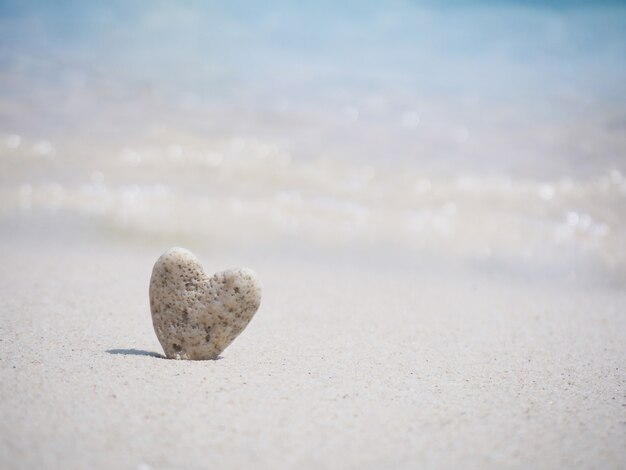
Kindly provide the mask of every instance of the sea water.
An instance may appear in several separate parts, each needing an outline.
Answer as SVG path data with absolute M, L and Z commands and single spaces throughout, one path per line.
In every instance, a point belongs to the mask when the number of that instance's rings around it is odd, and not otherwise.
M 104 238 L 209 246 L 215 250 L 269 250 L 337 256 L 350 252 L 363 261 L 387 256 L 413 263 L 477 266 L 502 275 L 521 272 L 545 278 L 573 277 L 622 285 L 626 276 L 626 8 L 619 2 L 441 2 L 396 1 L 300 2 L 4 2 L 0 6 L 0 226 L 4 234 L 19 233 L 18 226 L 49 225 L 38 237 L 79 237 L 95 233 Z

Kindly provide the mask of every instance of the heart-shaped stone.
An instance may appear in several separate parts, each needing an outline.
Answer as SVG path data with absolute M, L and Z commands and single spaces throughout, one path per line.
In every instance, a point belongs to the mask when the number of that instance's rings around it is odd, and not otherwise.
M 153 325 L 157 336 L 168 358 L 197 360 L 214 359 L 239 335 L 248 324 L 258 309 L 261 297 L 261 287 L 255 273 L 251 270 L 244 268 L 227 270 L 208 277 L 196 257 L 187 250 L 175 247 L 165 252 L 155 263 L 152 273 L 149 292 Z

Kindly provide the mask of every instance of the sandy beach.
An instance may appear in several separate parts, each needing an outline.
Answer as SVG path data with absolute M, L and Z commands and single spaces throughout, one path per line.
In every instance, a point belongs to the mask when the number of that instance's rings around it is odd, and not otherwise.
M 0 360 L 1 387 L 0 460 L 4 468 L 106 468 L 151 469 L 190 468 L 456 468 L 622 468 L 626 443 L 625 411 L 626 293 L 608 288 L 557 288 L 481 274 L 429 273 L 419 269 L 351 268 L 348 264 L 330 269 L 319 263 L 249 257 L 264 283 L 264 297 L 260 311 L 242 335 L 215 361 L 178 361 L 164 359 L 151 324 L 146 292 L 152 263 L 160 253 L 158 247 L 142 248 L 44 245 L 40 250 L 14 240 L 2 244 L 2 290 Z M 239 262 L 236 256 L 212 259 L 199 252 L 208 271 Z
M 521 2 L 516 0 L 394 1 L 151 2 L 146 0 L 35 2 L 3 0 L 0 9 L 0 469 L 452 469 L 626 469 L 626 5 L 612 1 Z M 192 250 L 209 274 L 231 268 L 253 268 L 264 288 L 260 308 L 245 330 L 215 361 L 166 360 L 153 327 L 148 290 L 154 261 L 173 245 Z M 201 350 L 236 331 L 217 312 L 203 318 L 206 303 L 221 302 L 220 311 L 243 322 L 259 300 L 233 284 L 230 295 L 204 302 L 198 269 L 180 285 L 161 275 L 157 287 L 192 308 L 172 308 L 167 295 L 152 303 L 161 337 L 184 324 Z M 179 334 L 166 343 L 171 355 L 190 342 Z

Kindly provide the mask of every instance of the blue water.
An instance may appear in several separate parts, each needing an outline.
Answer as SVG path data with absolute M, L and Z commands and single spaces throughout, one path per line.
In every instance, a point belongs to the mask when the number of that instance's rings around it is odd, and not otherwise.
M 491 131 L 501 125 L 529 127 L 530 123 L 592 119 L 607 128 L 625 126 L 626 80 L 626 8 L 619 2 L 552 2 L 549 8 L 538 2 L 422 2 L 238 2 L 3 2 L 0 33 L 3 100 L 25 108 L 23 112 L 3 108 L 0 119 L 6 131 L 32 130 L 49 135 L 116 134 L 129 125 L 134 129 L 166 123 L 205 132 L 223 132 L 233 126 L 247 132 L 280 134 L 282 129 L 267 129 L 266 119 L 304 120 L 303 127 L 316 126 L 308 121 L 346 114 L 348 121 L 356 109 L 361 127 L 355 131 L 322 129 L 316 137 L 327 139 L 346 155 L 365 150 L 354 143 L 368 126 L 386 130 L 377 149 L 366 154 L 373 159 L 390 145 L 396 158 L 415 159 L 392 142 L 402 136 L 393 131 L 404 112 L 416 112 L 424 124 Z M 232 123 L 222 124 L 206 115 L 213 109 L 239 112 Z M 302 134 L 317 132 L 296 126 L 296 138 L 307 139 Z M 141 113 L 148 104 L 158 107 L 158 113 Z M 115 109 L 102 109 L 103 101 Z
M 579 257 L 608 269 L 626 272 L 626 27 L 626 6 L 620 2 L 468 2 L 372 2 L 143 2 L 35 2 L 1 1 L 0 10 L 0 222 L 7 224 L 17 216 L 35 217 L 43 211 L 84 218 L 88 224 L 148 239 L 158 236 L 176 241 L 192 235 L 220 246 L 262 240 L 266 243 L 299 240 L 321 247 L 387 245 L 414 253 L 497 263 L 557 265 L 567 272 Z

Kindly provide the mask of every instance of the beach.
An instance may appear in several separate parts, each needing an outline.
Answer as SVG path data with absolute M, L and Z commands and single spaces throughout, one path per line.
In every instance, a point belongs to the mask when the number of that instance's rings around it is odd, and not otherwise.
M 135 0 L 100 4 L 70 0 L 61 4 L 7 1 L 0 6 L 0 465 L 1 469 L 114 468 L 137 470 L 228 468 L 624 468 L 626 462 L 626 8 L 618 2 L 558 1 L 549 5 L 512 1 L 299 2 L 157 3 Z M 262 284 L 261 306 L 249 325 L 215 361 L 166 360 L 153 328 L 148 291 L 153 264 L 166 250 L 176 246 L 193 251 L 209 274 L 232 268 L 251 267 Z
M 48 247 L 40 250 L 3 242 L 3 291 L 1 361 L 2 386 L 0 458 L 6 468 L 238 468 L 252 466 L 260 468 L 412 468 L 416 466 L 486 468 L 621 467 L 624 461 L 625 319 L 626 294 L 621 290 L 599 287 L 574 289 L 478 274 L 429 273 L 416 269 L 325 267 L 321 264 L 258 257 L 254 266 L 263 282 L 264 296 L 260 310 L 243 334 L 215 361 L 165 360 L 151 325 L 147 289 L 152 262 L 159 253 L 157 249 L 108 249 Z M 224 267 L 235 259 L 213 260 L 198 253 L 208 270 Z

